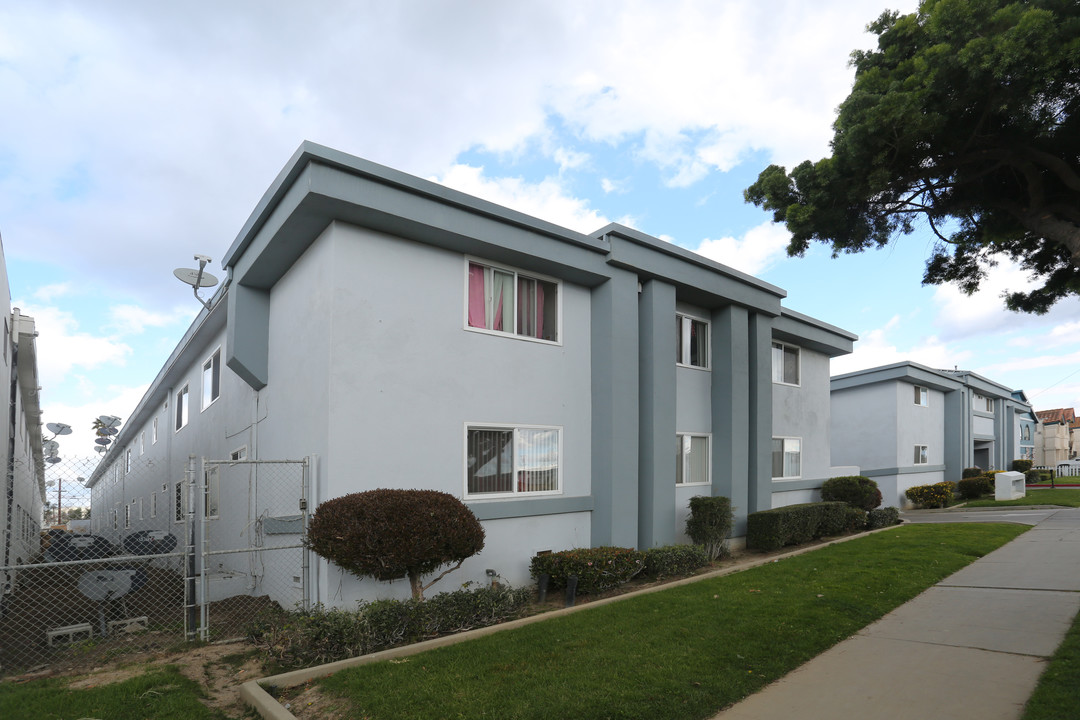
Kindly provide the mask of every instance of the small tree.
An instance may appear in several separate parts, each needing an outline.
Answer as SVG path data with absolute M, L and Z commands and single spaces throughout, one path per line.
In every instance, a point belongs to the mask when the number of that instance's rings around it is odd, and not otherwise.
M 695 544 L 703 545 L 710 562 L 724 555 L 726 540 L 733 528 L 733 510 L 729 498 L 720 496 L 694 496 L 689 501 L 690 513 L 686 521 L 686 531 Z
M 317 554 L 359 577 L 372 577 L 383 582 L 408 577 L 413 598 L 422 601 L 424 591 L 483 548 L 485 532 L 474 514 L 458 499 L 446 493 L 430 490 L 377 489 L 331 499 L 319 505 L 311 520 L 306 543 Z M 449 564 L 453 565 L 425 586 L 421 578 Z

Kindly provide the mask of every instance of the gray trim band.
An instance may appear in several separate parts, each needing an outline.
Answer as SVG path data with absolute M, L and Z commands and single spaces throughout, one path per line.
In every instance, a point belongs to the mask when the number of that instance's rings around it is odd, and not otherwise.
M 585 512 L 591 512 L 594 507 L 593 497 L 589 496 L 572 497 L 542 498 L 516 500 L 498 501 L 465 502 L 469 508 L 479 520 L 489 520 Z

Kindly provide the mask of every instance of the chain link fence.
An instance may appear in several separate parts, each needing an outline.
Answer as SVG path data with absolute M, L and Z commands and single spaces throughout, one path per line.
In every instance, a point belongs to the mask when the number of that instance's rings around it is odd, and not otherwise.
M 307 553 L 302 544 L 307 522 L 308 461 L 249 461 L 240 456 L 221 461 L 191 458 L 172 468 L 157 461 L 139 462 L 128 457 L 94 476 L 96 460 L 65 460 L 48 467 L 43 521 L 36 536 L 20 538 L 19 549 L 0 570 L 0 673 L 7 675 L 44 667 L 80 666 L 127 653 L 161 649 L 196 640 L 213 641 L 244 636 L 244 626 L 265 608 L 309 606 Z

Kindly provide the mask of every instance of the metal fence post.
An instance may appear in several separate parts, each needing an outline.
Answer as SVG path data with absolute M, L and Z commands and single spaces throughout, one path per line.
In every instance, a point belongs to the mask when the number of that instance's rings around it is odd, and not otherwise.
M 185 637 L 190 641 L 195 641 L 198 622 L 197 603 L 195 585 L 196 559 L 196 535 L 194 506 L 192 494 L 196 457 L 192 454 L 188 459 L 188 463 L 185 475 L 185 486 L 181 496 L 188 498 L 188 516 L 186 526 L 187 542 L 185 584 Z

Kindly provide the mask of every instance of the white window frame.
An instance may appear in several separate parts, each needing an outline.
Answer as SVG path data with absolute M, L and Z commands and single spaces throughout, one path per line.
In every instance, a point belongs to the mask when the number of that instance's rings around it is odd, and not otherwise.
M 125 475 L 131 472 L 133 452 L 131 448 L 128 448 L 125 452 L 125 460 L 124 471 L 123 471 Z
M 175 432 L 178 432 L 188 424 L 190 416 L 190 411 L 189 402 L 190 398 L 189 385 L 185 384 L 182 388 L 177 391 L 175 397 L 176 404 L 175 409 Z
M 219 345 L 202 364 L 202 398 L 201 411 L 208 409 L 220 397 L 221 389 L 221 365 L 220 360 L 221 350 Z M 215 385 L 215 374 L 216 376 L 216 388 Z
M 681 312 L 676 314 L 679 341 L 677 351 L 677 366 L 705 370 L 710 369 L 710 341 L 711 327 L 708 319 Z M 705 334 L 704 342 L 699 344 L 699 357 L 702 361 L 701 365 L 691 363 L 690 343 L 692 326 L 695 322 L 700 323 L 704 326 Z
M 220 510 L 220 466 L 214 465 L 206 471 L 204 497 L 204 511 L 206 519 L 218 519 Z
M 145 454 L 145 430 L 140 433 L 139 440 L 139 455 L 141 456 Z
M 796 475 L 790 475 L 782 474 L 778 476 L 773 475 L 772 480 L 786 480 L 801 479 L 802 475 L 802 438 L 791 436 L 772 436 L 773 443 L 778 440 L 782 441 L 781 454 L 781 473 L 785 473 L 787 469 L 787 464 L 786 459 L 789 452 L 788 447 L 788 442 L 791 441 L 798 444 L 797 450 L 799 462 L 799 473 Z M 775 453 L 775 449 L 771 455 Z
M 245 445 L 235 450 L 230 453 L 230 460 L 237 462 L 243 461 L 247 459 L 247 446 Z
M 773 340 L 771 346 L 772 378 L 774 384 L 779 384 L 794 387 L 801 387 L 801 347 L 779 341 Z M 793 383 L 786 378 L 784 372 L 785 364 L 783 361 L 784 353 L 789 350 L 795 351 L 796 357 L 796 373 L 797 377 Z M 780 349 L 780 356 L 781 360 L 778 366 L 776 359 L 776 351 Z
M 151 493 L 150 512 L 150 518 L 157 518 L 157 502 L 158 496 L 156 491 Z
M 464 290 L 463 327 L 467 331 L 498 336 L 551 345 L 562 345 L 564 328 L 563 323 L 563 310 L 564 290 L 562 281 L 551 277 L 495 263 L 475 257 L 466 256 L 464 264 Z M 470 268 L 473 264 L 484 267 L 486 279 L 490 272 L 496 270 L 513 275 L 513 292 L 514 310 L 513 314 L 514 330 L 510 331 L 476 327 L 469 324 L 469 306 Z M 552 340 L 519 334 L 517 329 L 518 287 L 518 276 L 556 285 L 556 339 Z M 491 284 L 485 281 L 485 287 L 491 287 Z
M 174 482 L 173 491 L 173 523 L 182 523 L 186 520 L 187 510 L 187 494 L 185 481 L 179 480 Z
M 711 471 L 711 435 L 703 433 L 677 433 L 677 449 L 675 483 L 677 487 L 697 487 L 710 485 L 712 476 Z M 701 481 L 691 482 L 685 480 L 690 477 L 692 441 L 693 438 L 700 438 L 705 440 L 704 459 L 705 479 Z M 684 479 L 680 482 L 680 477 Z
M 561 495 L 564 491 L 563 461 L 565 454 L 563 439 L 563 426 L 467 422 L 464 424 L 463 443 L 463 490 L 465 499 L 501 499 Z M 512 460 L 514 466 L 511 471 L 513 479 L 510 492 L 496 492 L 486 493 L 469 491 L 469 433 L 474 430 L 479 431 L 513 431 L 513 445 Z M 531 491 L 517 491 L 517 455 L 521 430 L 544 430 L 557 432 L 557 453 L 556 474 L 557 488 L 553 490 Z
M 929 389 L 923 386 L 914 385 L 914 405 L 921 407 L 929 407 Z
M 994 413 L 994 402 L 993 398 L 983 395 L 979 393 L 975 393 L 974 398 L 974 409 L 977 411 L 992 414 Z
M 152 423 L 152 444 L 156 444 L 158 440 L 158 425 L 159 417 L 155 416 Z
M 118 512 L 115 508 L 110 511 L 111 515 L 112 525 L 112 530 L 118 530 L 119 528 Z
M 928 455 L 928 445 L 922 444 L 914 444 L 914 451 L 913 455 L 914 465 L 920 465 L 929 464 Z

